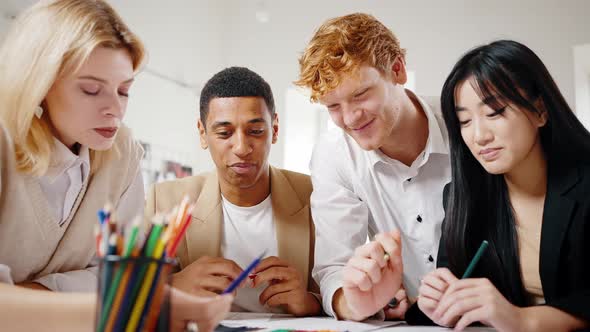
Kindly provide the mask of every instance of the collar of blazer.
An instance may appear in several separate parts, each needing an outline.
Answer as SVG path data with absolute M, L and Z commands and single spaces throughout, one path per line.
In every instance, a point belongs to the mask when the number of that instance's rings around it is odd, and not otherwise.
M 577 198 L 573 190 L 580 180 L 580 168 L 574 164 L 570 163 L 562 163 L 562 161 L 557 161 L 549 164 L 547 184 L 547 191 L 545 201 L 542 225 L 540 251 L 540 272 L 544 294 L 546 298 L 551 298 L 557 293 L 556 284 L 562 247 L 566 232 L 572 220 L 572 215 L 577 203 Z
M 309 205 L 303 203 L 287 177 L 278 169 L 270 166 L 270 175 L 273 215 L 273 219 L 276 228 L 278 245 L 278 254 L 280 258 L 288 262 L 302 274 L 304 285 L 308 285 L 308 276 L 309 270 L 311 221 Z M 220 189 L 216 172 L 212 172 L 206 179 L 201 192 L 196 202 L 192 223 L 185 236 L 188 262 L 182 262 L 184 266 L 202 256 L 220 256 L 223 213 Z

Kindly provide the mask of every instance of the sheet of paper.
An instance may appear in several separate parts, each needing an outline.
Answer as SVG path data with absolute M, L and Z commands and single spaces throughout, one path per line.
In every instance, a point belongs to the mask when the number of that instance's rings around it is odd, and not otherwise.
M 267 331 L 276 330 L 300 330 L 315 331 L 322 330 L 341 331 L 360 332 L 377 331 L 375 330 L 390 332 L 449 332 L 449 329 L 440 327 L 414 326 L 408 326 L 404 322 L 386 321 L 367 321 L 359 322 L 341 321 L 328 317 L 313 317 L 297 318 L 291 315 L 287 315 L 264 313 L 230 313 L 220 324 L 229 327 L 255 327 L 263 329 Z M 464 330 L 474 332 L 492 332 L 496 330 L 489 328 L 472 328 Z
M 364 332 L 382 328 L 402 324 L 398 322 L 369 321 L 361 322 L 339 321 L 329 317 L 313 317 L 299 318 L 289 315 L 267 314 L 245 313 L 230 313 L 226 319 L 221 322 L 222 325 L 230 327 L 257 327 L 269 330 L 285 329 L 292 330 L 306 330 L 313 331 L 322 330 Z
M 453 331 L 452 329 L 440 327 L 428 326 L 410 326 L 403 324 L 398 326 L 389 328 L 379 329 L 379 332 L 383 331 L 388 332 L 449 332 Z M 483 327 L 469 327 L 462 331 L 473 332 L 494 332 L 495 329 Z

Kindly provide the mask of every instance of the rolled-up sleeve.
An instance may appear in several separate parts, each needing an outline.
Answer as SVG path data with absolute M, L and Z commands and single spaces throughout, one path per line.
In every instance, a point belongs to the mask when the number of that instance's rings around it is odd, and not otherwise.
M 332 307 L 333 294 L 342 286 L 342 269 L 357 247 L 363 245 L 366 241 L 368 229 L 368 206 L 354 193 L 348 172 L 344 154 L 334 142 L 326 140 L 320 142 L 315 146 L 310 165 L 311 176 L 313 184 L 313 191 L 311 197 L 311 207 L 315 228 L 316 239 L 315 248 L 315 263 L 312 275 L 320 287 L 324 310 L 327 314 L 335 317 L 335 313 Z

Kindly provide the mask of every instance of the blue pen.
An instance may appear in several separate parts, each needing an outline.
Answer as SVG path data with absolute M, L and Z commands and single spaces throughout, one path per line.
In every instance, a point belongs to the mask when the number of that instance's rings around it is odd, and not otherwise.
M 250 273 L 261 261 L 266 254 L 266 249 L 262 254 L 255 259 L 233 282 L 229 285 L 227 289 L 222 292 L 222 296 L 224 294 L 232 293 L 242 282 Z

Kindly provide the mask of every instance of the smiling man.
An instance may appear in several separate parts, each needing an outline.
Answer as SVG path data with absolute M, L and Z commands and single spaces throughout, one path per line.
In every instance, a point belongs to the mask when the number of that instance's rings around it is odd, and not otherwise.
M 146 211 L 147 215 L 170 210 L 181 201 L 185 193 L 196 204 L 191 225 L 178 250 L 178 256 L 182 270 L 174 275 L 172 282 L 174 286 L 190 293 L 202 295 L 215 295 L 220 293 L 258 256 L 266 250 L 267 256 L 255 270 L 247 282 L 237 292 L 232 311 L 271 312 L 285 312 L 300 316 L 320 314 L 321 310 L 320 296 L 312 292 L 317 287 L 310 275 L 313 264 L 314 232 L 309 203 L 312 188 L 309 176 L 272 167 L 268 160 L 271 145 L 277 141 L 279 125 L 271 89 L 264 79 L 247 68 L 231 67 L 216 74 L 208 81 L 201 92 L 198 127 L 202 149 L 209 150 L 216 167 L 213 172 L 155 185 L 149 196 Z
M 440 113 L 439 98 L 424 98 L 403 87 L 407 80 L 405 53 L 395 35 L 373 16 L 357 13 L 328 20 L 317 30 L 300 59 L 300 78 L 296 84 L 310 89 L 312 99 L 326 106 L 333 122 L 341 129 L 329 132 L 321 138 L 314 149 L 310 168 L 314 187 L 311 202 L 317 241 L 313 276 L 320 285 L 325 312 L 343 319 L 362 320 L 384 309 L 386 318 L 402 318 L 409 304 L 417 295 L 421 277 L 434 269 L 444 215 L 442 196 L 444 185 L 450 181 L 450 167 L 446 129 Z M 394 296 L 399 304 L 393 309 L 388 305 Z M 378 235 L 373 242 L 365 244 L 367 237 Z M 391 259 L 385 260 L 385 252 Z

